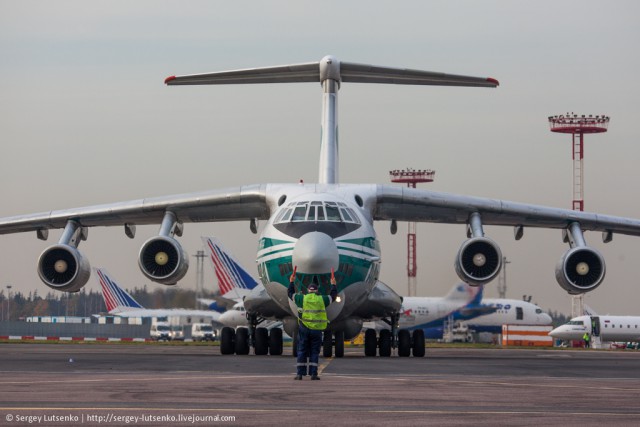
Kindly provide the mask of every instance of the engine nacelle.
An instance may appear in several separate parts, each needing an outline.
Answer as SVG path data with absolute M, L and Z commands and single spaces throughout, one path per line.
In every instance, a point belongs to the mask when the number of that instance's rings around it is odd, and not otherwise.
M 561 287 L 571 294 L 580 294 L 591 291 L 599 286 L 603 280 L 605 275 L 605 261 L 601 254 L 595 249 L 585 246 L 581 246 L 570 249 L 566 252 L 558 262 L 555 271 L 557 281 Z
M 188 269 L 189 263 L 188 256 L 181 246 L 175 239 L 165 236 L 158 236 L 149 239 L 143 245 L 140 250 L 139 257 L 139 266 L 143 274 L 151 280 L 166 285 L 174 285 L 178 281 L 184 277 Z
M 461 280 L 473 286 L 477 286 L 482 285 L 491 281 L 499 274 L 502 263 L 502 255 L 500 249 L 497 244 L 490 239 L 485 237 L 475 237 L 465 241 L 460 248 L 456 257 L 454 265 L 456 272 Z
M 88 260 L 74 247 L 64 244 L 57 244 L 44 250 L 40 256 L 37 265 L 37 269 L 39 277 L 46 285 L 55 290 L 69 292 L 77 292 L 88 282 L 91 272 L 91 268 Z

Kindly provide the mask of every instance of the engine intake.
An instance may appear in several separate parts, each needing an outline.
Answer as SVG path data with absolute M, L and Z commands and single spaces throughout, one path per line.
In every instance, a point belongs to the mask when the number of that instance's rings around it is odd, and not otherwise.
M 494 279 L 498 274 L 501 268 L 502 262 L 502 257 L 500 249 L 497 244 L 490 239 L 485 237 L 475 237 L 465 241 L 460 248 L 456 257 L 454 265 L 457 274 L 463 281 L 473 286 L 477 286 L 485 284 Z
M 165 236 L 157 236 L 146 241 L 140 249 L 139 258 L 139 266 L 143 274 L 151 280 L 166 285 L 174 285 L 178 281 L 184 277 L 188 269 L 189 261 L 188 256 L 181 246 L 175 239 Z
M 38 260 L 37 269 L 40 279 L 49 287 L 58 291 L 73 292 L 77 292 L 88 282 L 91 272 L 91 268 L 88 260 L 75 248 L 71 246 L 63 244 L 58 244 L 48 248 L 43 251 Z
M 601 284 L 604 278 L 606 270 L 604 259 L 600 253 L 591 247 L 581 246 L 568 250 L 559 261 L 556 267 L 556 279 L 562 288 L 571 294 L 582 294 L 593 290 Z

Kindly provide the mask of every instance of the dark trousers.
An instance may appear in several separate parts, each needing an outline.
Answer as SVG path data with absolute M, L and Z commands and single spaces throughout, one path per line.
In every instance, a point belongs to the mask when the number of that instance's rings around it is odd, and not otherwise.
M 323 336 L 323 332 L 319 330 L 313 330 L 308 328 L 300 322 L 298 332 L 297 363 L 297 375 L 306 376 L 308 371 L 309 375 L 318 375 L 318 363 L 320 350 L 322 346 Z

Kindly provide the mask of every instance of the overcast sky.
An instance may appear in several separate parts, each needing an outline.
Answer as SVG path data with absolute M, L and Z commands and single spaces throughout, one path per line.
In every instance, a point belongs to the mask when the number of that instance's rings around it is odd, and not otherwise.
M 330 53 L 345 61 L 497 78 L 499 89 L 343 84 L 339 96 L 340 150 L 340 181 L 348 183 L 389 183 L 389 170 L 407 167 L 436 170 L 436 180 L 421 188 L 569 208 L 572 200 L 571 136 L 550 133 L 547 116 L 568 112 L 611 115 L 609 133 L 586 137 L 585 182 L 585 211 L 640 218 L 638 159 L 640 155 L 640 48 L 640 3 L 633 1 L 404 1 L 274 1 L 270 2 L 160 1 L 0 1 L 0 217 L 255 183 L 317 181 L 321 92 L 316 84 L 167 87 L 162 82 L 166 76 L 315 61 Z M 520 299 L 526 293 L 544 308 L 570 313 L 570 299 L 554 280 L 555 264 L 567 248 L 558 230 L 526 230 L 522 241 L 514 241 L 512 228 L 484 227 L 487 235 L 497 241 L 510 262 L 507 269 L 507 297 Z M 605 246 L 599 233 L 586 233 L 587 243 L 601 250 L 608 264 L 606 281 L 584 300 L 599 313 L 640 315 L 637 267 L 640 263 L 640 238 L 617 236 Z M 452 266 L 457 249 L 466 238 L 464 225 L 418 224 L 418 296 L 441 296 L 458 280 Z M 144 241 L 159 230 L 155 227 L 139 227 L 135 240 L 128 239 L 121 228 L 94 228 L 80 247 L 94 267 L 106 267 L 124 286 L 162 287 L 146 280 L 137 268 L 137 252 Z M 59 239 L 60 231 L 52 231 L 48 242 L 37 241 L 35 233 L 0 236 L 0 289 L 47 292 L 34 270 L 39 253 Z M 187 224 L 181 242 L 190 255 L 202 248 L 200 235 L 216 235 L 239 260 L 254 272 L 257 242 L 247 223 Z M 388 221 L 376 224 L 383 251 L 382 280 L 406 295 L 406 223 L 392 237 Z M 195 261 L 193 256 L 190 271 L 178 286 L 195 287 Z M 205 266 L 206 287 L 217 286 L 210 267 Z M 486 296 L 497 297 L 497 281 L 487 286 Z M 86 288 L 99 290 L 92 277 Z

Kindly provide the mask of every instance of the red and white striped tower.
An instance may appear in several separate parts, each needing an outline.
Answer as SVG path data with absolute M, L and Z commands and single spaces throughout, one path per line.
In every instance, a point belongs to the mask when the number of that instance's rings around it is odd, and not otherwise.
M 408 296 L 417 296 L 417 253 L 416 226 L 415 222 L 408 222 L 407 249 L 407 264 L 408 286 Z M 416 170 L 408 168 L 404 170 L 394 170 L 390 171 L 391 182 L 398 183 L 406 183 L 408 187 L 415 188 L 417 183 L 433 182 L 435 174 L 434 170 Z
M 573 195 L 572 210 L 584 211 L 584 166 L 583 162 L 584 154 L 584 135 L 607 132 L 610 119 L 610 116 L 600 115 L 593 116 L 579 115 L 572 113 L 567 113 L 564 115 L 551 116 L 548 118 L 551 132 L 572 134 L 573 183 Z M 572 317 L 580 316 L 584 314 L 584 294 L 572 296 Z

